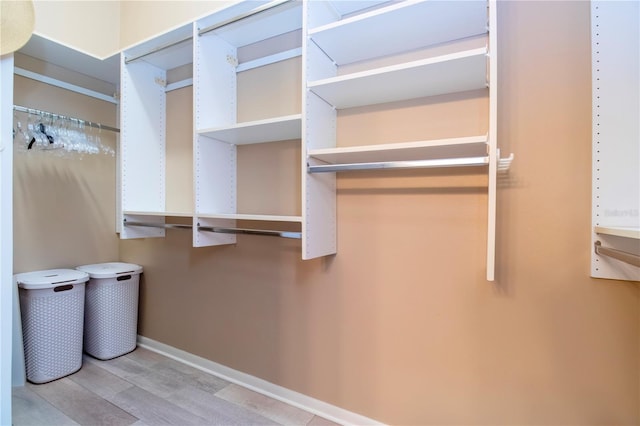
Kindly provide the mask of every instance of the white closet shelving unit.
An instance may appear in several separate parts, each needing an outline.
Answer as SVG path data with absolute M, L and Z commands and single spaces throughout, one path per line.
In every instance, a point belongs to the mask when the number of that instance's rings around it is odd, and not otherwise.
M 495 1 L 425 1 L 408 0 L 399 2 L 351 2 L 348 11 L 340 1 L 305 2 L 306 34 L 303 47 L 307 86 L 304 116 L 304 138 L 308 172 L 305 176 L 305 204 L 307 219 L 303 224 L 303 234 L 326 234 L 324 250 L 319 253 L 307 250 L 311 255 L 335 253 L 335 176 L 334 172 L 351 170 L 426 167 L 487 166 L 488 182 L 487 280 L 494 280 L 496 182 L 498 169 L 508 169 L 511 158 L 500 160 L 496 143 L 497 105 L 497 42 Z M 450 138 L 352 147 L 339 147 L 336 140 L 337 110 L 482 89 L 487 88 L 489 98 L 488 135 L 454 135 Z M 484 46 L 456 49 L 455 42 L 484 36 Z M 434 55 L 430 49 L 447 45 L 453 46 L 443 54 Z
M 496 2 L 480 0 L 462 1 L 313 1 L 279 0 L 270 2 L 242 2 L 127 52 L 123 60 L 123 148 L 123 218 L 162 221 L 164 215 L 163 124 L 166 120 L 162 84 L 167 70 L 193 61 L 194 109 L 194 173 L 193 246 L 203 246 L 235 243 L 235 234 L 208 232 L 213 228 L 235 228 L 237 220 L 293 224 L 301 229 L 303 260 L 336 253 L 336 208 L 335 175 L 337 171 L 369 168 L 486 166 L 489 180 L 487 263 L 487 279 L 493 280 L 495 241 L 495 205 L 497 172 L 508 168 L 510 159 L 500 160 L 496 142 L 497 82 Z M 462 92 L 485 89 L 490 103 L 485 135 L 453 135 L 445 139 L 404 141 L 372 146 L 339 147 L 336 140 L 337 110 Z M 251 211 L 238 211 L 237 150 L 240 145 L 269 143 L 300 139 L 301 143 L 301 204 L 298 211 L 274 215 Z M 238 121 L 238 74 L 246 70 L 301 55 L 302 110 L 283 115 L 277 112 L 255 121 Z M 164 234 L 163 228 L 126 227 L 124 238 Z M 263 54 L 244 61 L 239 53 L 248 47 L 270 43 L 271 47 Z M 125 59 L 164 45 L 173 46 L 129 62 Z M 482 39 L 471 48 L 461 40 Z M 189 35 L 190 40 L 176 43 Z
M 236 228 L 236 220 L 301 223 L 303 218 L 298 214 L 277 215 L 238 211 L 237 146 L 300 139 L 302 117 L 300 113 L 283 116 L 276 115 L 265 119 L 238 123 L 238 73 L 252 67 L 265 65 L 299 55 L 299 49 L 287 49 L 272 51 L 251 60 L 249 64 L 241 63 L 239 52 L 242 48 L 270 40 L 277 44 L 277 37 L 297 37 L 296 45 L 300 45 L 300 30 L 302 26 L 302 7 L 300 2 L 291 1 L 266 4 L 261 12 L 253 13 L 228 21 L 221 21 L 217 14 L 197 22 L 198 29 L 195 35 L 194 89 L 194 120 L 196 132 L 194 140 L 194 170 L 195 206 L 193 242 L 194 247 L 236 243 L 236 234 L 200 231 L 200 227 L 213 227 Z
M 192 25 L 186 25 L 124 52 L 121 56 L 121 138 L 120 161 L 122 220 L 130 223 L 140 222 L 163 225 L 167 216 L 191 216 L 190 206 L 185 206 L 184 211 L 170 212 L 166 210 L 166 137 L 167 111 L 167 72 L 193 62 Z M 165 229 L 160 227 L 122 226 L 120 236 L 124 239 L 132 238 L 161 237 L 165 235 Z M 190 140 L 184 142 L 190 144 Z
M 640 111 L 640 6 L 637 2 L 622 2 L 592 1 L 591 6 L 592 39 L 593 119 L 593 159 L 591 277 L 640 281 L 640 126 L 638 122 Z

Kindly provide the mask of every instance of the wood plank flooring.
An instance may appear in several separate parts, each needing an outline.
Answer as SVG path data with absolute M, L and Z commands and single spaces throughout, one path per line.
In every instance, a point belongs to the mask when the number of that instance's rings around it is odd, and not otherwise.
M 82 369 L 69 376 L 49 383 L 37 385 L 28 383 L 23 387 L 13 388 L 12 404 L 13 418 L 12 424 L 16 426 L 27 425 L 123 425 L 147 426 L 164 425 L 227 425 L 231 426 L 272 425 L 335 426 L 332 422 L 305 411 L 249 390 L 143 348 L 137 348 L 134 352 L 108 361 L 101 361 L 85 355 Z

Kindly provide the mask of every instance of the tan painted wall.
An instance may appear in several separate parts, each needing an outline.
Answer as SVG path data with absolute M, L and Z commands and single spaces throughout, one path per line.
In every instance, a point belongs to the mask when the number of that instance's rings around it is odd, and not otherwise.
M 50 0 L 34 0 L 34 7 L 36 19 L 35 33 L 49 39 L 96 57 L 103 58 L 111 56 L 120 50 L 120 6 L 121 2 L 104 0 L 82 1 Z
M 113 235 L 113 164 L 103 160 L 15 159 L 15 272 L 49 267 L 112 260 L 113 256 L 145 266 L 142 284 L 140 334 L 390 424 L 640 424 L 640 290 L 636 284 L 589 279 L 590 180 L 591 176 L 589 2 L 500 2 L 500 143 L 504 151 L 517 153 L 509 179 L 500 181 L 497 284 L 484 281 L 486 200 L 485 177 L 469 171 L 344 175 L 338 182 L 338 256 L 301 262 L 298 241 L 239 236 L 237 246 L 192 249 L 188 231 L 169 231 L 166 238 L 118 242 Z M 346 145 L 356 136 L 361 140 L 440 136 L 454 107 L 476 112 L 463 128 L 477 128 L 485 105 L 473 96 L 454 96 L 439 106 L 418 102 L 399 104 L 393 110 L 363 109 L 340 115 L 340 143 Z M 197 16 L 205 3 L 185 2 L 182 10 L 167 6 L 177 19 L 136 19 L 158 8 L 163 2 L 128 2 L 121 5 L 123 46 Z M 36 89 L 18 77 L 15 102 L 75 115 L 98 108 L 91 120 L 109 120 L 113 106 L 85 106 L 86 98 L 69 100 L 68 93 L 43 86 Z M 184 166 L 179 161 L 167 165 L 178 175 Z M 189 202 L 187 198 L 173 198 L 177 206 Z M 248 149 L 247 166 L 256 158 Z
M 60 157 L 61 151 L 28 151 L 18 146 L 19 142 L 14 147 L 14 273 L 53 268 L 68 268 L 84 264 L 117 260 L 119 255 L 118 248 L 118 239 L 115 233 L 115 156 L 66 154 Z M 91 98 L 15 75 L 14 98 L 15 104 L 115 126 L 116 105 Z M 103 130 L 99 134 L 103 143 L 115 149 L 115 134 Z M 15 116 L 23 128 L 27 129 L 28 115 L 16 112 Z M 92 132 L 93 137 L 99 133 Z
M 106 58 L 142 41 L 166 31 L 180 26 L 237 2 L 236 0 L 192 1 L 160 1 L 124 0 L 119 1 L 107 0 L 76 1 L 58 0 L 34 0 L 34 5 L 36 18 L 35 33 L 44 37 L 98 58 Z
M 237 2 L 237 0 L 191 1 L 156 1 L 122 0 L 121 4 L 120 19 L 120 48 L 124 49 L 166 31 L 168 29 L 173 29 L 218 10 Z
M 120 241 L 121 260 L 143 264 L 140 334 L 390 424 L 636 424 L 640 422 L 640 323 L 640 290 L 637 284 L 589 279 L 591 158 L 590 24 L 588 2 L 500 2 L 499 6 L 500 50 L 499 140 L 504 153 L 514 152 L 517 156 L 509 178 L 499 181 L 497 283 L 484 280 L 486 201 L 485 176 L 472 170 L 345 175 L 338 179 L 338 256 L 301 262 L 299 242 L 239 235 L 236 246 L 190 249 L 190 232 L 170 230 L 165 239 Z M 352 137 L 380 141 L 387 138 L 438 137 L 450 123 L 453 108 L 475 112 L 462 128 L 477 129 L 486 105 L 474 95 L 444 98 L 439 106 L 420 101 L 397 104 L 387 111 L 375 107 L 341 114 L 339 126 L 340 144 L 349 144 Z

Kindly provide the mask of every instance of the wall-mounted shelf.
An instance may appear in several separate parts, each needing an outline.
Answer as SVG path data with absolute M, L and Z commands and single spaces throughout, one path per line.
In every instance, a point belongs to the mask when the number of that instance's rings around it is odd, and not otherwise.
M 285 1 L 278 0 L 268 3 L 262 2 L 262 5 L 255 6 L 256 2 L 244 2 L 248 6 L 254 3 L 254 8 L 243 12 L 243 2 L 238 3 L 238 13 L 226 20 L 221 20 L 221 14 L 214 14 L 197 22 L 199 36 L 216 35 L 230 45 L 237 47 L 245 46 L 297 30 L 302 29 L 302 17 L 301 13 L 302 3 L 298 1 Z
M 487 280 L 494 280 L 497 172 L 508 170 L 514 155 L 500 160 L 497 144 L 497 29 L 496 2 L 469 1 L 465 2 L 409 0 L 383 3 L 349 2 L 349 11 L 340 11 L 341 2 L 305 2 L 305 16 L 308 26 L 303 45 L 306 75 L 305 114 L 303 118 L 303 148 L 306 153 L 307 172 L 304 178 L 305 210 L 311 212 L 303 224 L 303 233 L 326 235 L 322 248 L 307 251 L 313 255 L 335 253 L 335 239 L 330 238 L 335 231 L 335 172 L 339 171 L 398 168 L 484 166 L 488 175 Z M 488 98 L 487 135 L 460 138 L 455 125 L 450 126 L 451 137 L 437 140 L 387 143 L 352 147 L 352 140 L 344 144 L 350 147 L 341 147 L 338 138 L 339 119 L 336 110 L 377 105 L 376 112 L 394 109 L 394 102 L 430 97 L 435 105 L 441 100 L 437 96 L 477 90 Z M 363 109 L 357 114 L 367 114 Z
M 301 139 L 302 115 L 299 107 L 277 109 L 278 102 L 270 102 L 260 116 L 268 117 L 255 120 L 241 121 L 242 111 L 247 111 L 246 99 L 240 95 L 246 92 L 243 76 L 259 74 L 263 67 L 295 60 L 300 51 L 302 19 L 302 3 L 295 1 L 274 1 L 221 21 L 217 14 L 199 20 L 196 24 L 198 37 L 195 41 L 194 82 L 194 108 L 196 132 L 194 140 L 194 166 L 195 210 L 194 224 L 199 223 L 200 227 L 194 226 L 193 243 L 195 247 L 236 243 L 235 235 L 214 234 L 200 230 L 204 227 L 235 227 L 236 220 L 301 223 L 300 208 L 254 206 L 255 203 L 247 203 L 241 208 L 241 199 L 254 198 L 241 191 L 240 176 L 252 175 L 259 165 L 242 166 L 240 147 L 251 149 L 250 145 L 270 143 L 269 150 L 280 142 Z M 299 85 L 294 92 L 288 89 L 296 83 L 275 74 L 276 82 L 259 80 L 252 88 L 249 102 L 275 96 L 269 94 L 273 85 L 299 94 Z M 288 188 L 274 185 L 268 188 L 274 193 L 273 199 L 287 198 Z M 283 215 L 263 214 L 280 210 L 285 211 Z M 279 164 L 272 164 L 276 168 L 287 167 Z M 299 104 L 299 98 L 289 104 Z
M 216 128 L 199 130 L 198 134 L 231 144 L 237 145 L 261 143 L 297 139 L 301 139 L 301 114 L 297 114 L 287 116 L 241 123 L 230 126 L 225 126 Z
M 122 211 L 123 215 L 136 216 L 149 216 L 172 217 L 193 217 L 193 213 L 179 212 L 162 212 L 128 211 Z
M 188 224 L 179 224 L 159 222 L 129 220 L 125 218 L 121 227 L 132 230 L 133 233 L 137 230 L 154 230 L 164 235 L 165 229 L 194 229 L 198 232 L 214 233 L 230 235 L 243 234 L 250 235 L 273 236 L 292 239 L 301 239 L 301 233 L 296 231 L 276 230 L 267 230 L 251 228 L 228 227 L 216 226 L 203 226 L 197 223 L 195 226 Z
M 594 231 L 598 234 L 609 235 L 623 237 L 633 239 L 640 240 L 640 227 L 615 227 L 595 226 Z
M 485 47 L 466 51 L 389 66 L 369 70 L 310 82 L 307 88 L 338 109 L 404 100 L 486 88 L 487 51 Z
M 302 216 L 267 215 L 249 214 L 213 214 L 199 213 L 197 217 L 202 218 L 223 219 L 240 220 L 263 221 L 279 222 L 283 222 L 302 223 Z
M 339 65 L 390 55 L 403 51 L 408 51 L 458 39 L 485 34 L 487 30 L 487 3 L 479 1 L 455 2 L 451 1 L 421 1 L 411 0 L 397 3 L 312 29 L 308 32 L 311 39 L 330 57 Z
M 192 206 L 179 206 L 184 209 L 182 213 L 167 211 L 166 199 L 167 139 L 167 93 L 168 73 L 172 70 L 193 62 L 193 27 L 190 23 L 125 51 L 121 55 L 121 142 L 120 146 L 121 174 L 121 206 L 123 219 L 128 215 L 150 218 L 151 221 L 164 221 L 163 217 L 176 215 L 185 216 L 185 211 L 192 210 Z M 164 229 L 121 227 L 120 238 L 164 237 Z
M 123 217 L 149 226 L 124 226 L 123 238 L 163 235 L 165 216 L 193 217 L 193 247 L 235 243 L 236 221 L 271 223 L 274 228 L 293 228 L 302 241 L 302 259 L 310 259 L 337 253 L 336 176 L 325 166 L 340 167 L 354 163 L 359 166 L 395 162 L 421 162 L 420 167 L 484 166 L 488 176 L 487 280 L 493 280 L 495 243 L 496 172 L 508 169 L 512 156 L 500 160 L 497 145 L 497 24 L 495 1 L 436 1 L 418 0 L 390 1 L 276 0 L 269 2 L 239 2 L 170 33 L 129 49 L 123 57 L 123 91 L 122 116 L 128 130 L 123 133 Z M 442 139 L 402 141 L 351 147 L 338 146 L 338 110 L 373 105 L 385 110 L 391 102 L 433 97 L 434 104 L 442 101 L 437 96 L 481 89 L 477 98 L 488 97 L 487 120 L 461 138 L 454 113 Z M 193 172 L 194 192 L 193 215 L 165 211 L 164 191 L 165 169 L 164 144 L 166 71 L 193 62 Z M 277 175 L 277 185 L 266 184 L 268 190 L 258 189 L 266 178 Z M 260 113 L 243 108 L 247 103 L 259 105 Z M 229 228 L 229 233 L 212 231 Z M 272 198 L 259 197 L 269 192 Z
M 486 135 L 477 136 L 401 143 L 331 148 L 309 150 L 308 157 L 330 164 L 378 162 L 389 161 L 401 161 L 463 157 L 478 157 L 487 155 L 487 143 L 488 139 Z

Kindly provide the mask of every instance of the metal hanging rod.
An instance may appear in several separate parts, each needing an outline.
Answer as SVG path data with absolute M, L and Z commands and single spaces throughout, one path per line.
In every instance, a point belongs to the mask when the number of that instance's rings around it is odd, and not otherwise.
M 191 40 L 194 37 L 190 35 L 179 40 L 159 46 L 151 50 L 144 53 L 127 58 L 125 58 L 124 63 L 126 64 L 140 59 L 151 55 L 158 52 Z
M 356 163 L 332 164 L 308 165 L 307 169 L 309 173 L 335 172 L 361 170 L 389 169 L 410 168 L 425 168 L 448 167 L 479 166 L 485 166 L 489 164 L 489 156 L 475 157 L 454 158 L 423 160 L 414 160 L 379 162 Z M 497 168 L 498 172 L 507 172 L 514 158 L 514 153 L 505 158 L 499 158 Z
M 102 130 L 113 131 L 111 132 L 120 133 L 120 129 L 99 123 L 84 120 L 63 115 L 41 110 L 32 108 L 29 108 L 17 105 L 12 106 L 16 112 L 17 111 L 30 114 L 34 114 L 46 117 L 67 120 L 81 125 L 99 129 Z
M 193 225 L 183 224 L 175 224 L 157 223 L 145 222 L 127 221 L 126 218 L 123 222 L 124 226 L 129 226 L 148 227 L 153 228 L 176 229 L 191 229 Z
M 198 33 L 199 36 L 231 24 L 245 19 L 255 15 L 266 11 L 285 3 L 292 1 L 293 0 L 275 0 L 244 13 L 216 24 L 209 26 L 199 30 Z
M 245 228 L 232 228 L 220 227 L 198 226 L 198 231 L 203 231 L 220 233 L 235 234 L 262 235 L 260 236 L 273 236 L 285 238 L 296 239 L 301 239 L 301 232 L 282 231 L 270 230 L 265 230 Z
M 468 166 L 483 166 L 488 164 L 489 160 L 487 156 L 483 157 L 474 157 L 447 159 L 425 160 L 396 161 L 380 162 L 358 163 L 333 164 L 311 165 L 307 167 L 309 173 L 333 172 L 359 170 L 392 169 L 415 168 L 455 167 Z
M 268 10 L 285 3 L 292 1 L 293 0 L 276 0 L 251 10 L 242 14 L 205 28 L 198 31 L 198 35 L 202 35 L 220 28 L 247 18 Z M 148 51 L 131 57 L 125 58 L 124 63 L 127 64 L 151 55 L 158 52 L 183 43 L 193 39 L 193 35 L 189 35 L 178 40 L 159 46 Z
M 599 240 L 594 243 L 595 254 L 602 255 L 614 258 L 621 261 L 635 266 L 640 267 L 640 256 L 635 254 L 630 253 L 616 249 L 605 247 L 604 248 Z
M 260 235 L 262 236 L 274 236 L 293 239 L 301 239 L 301 233 L 288 231 L 265 230 L 245 228 L 232 228 L 224 227 L 202 226 L 198 226 L 196 230 L 201 231 L 232 234 Z M 147 222 L 127 221 L 126 218 L 123 222 L 124 226 L 132 226 L 156 228 L 169 229 L 193 229 L 192 225 L 184 224 L 178 224 L 156 223 Z

